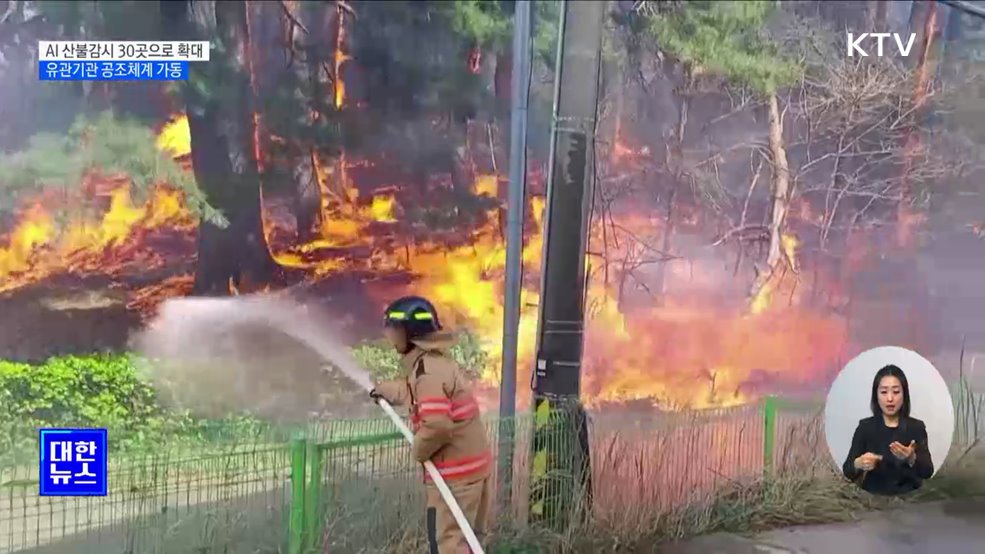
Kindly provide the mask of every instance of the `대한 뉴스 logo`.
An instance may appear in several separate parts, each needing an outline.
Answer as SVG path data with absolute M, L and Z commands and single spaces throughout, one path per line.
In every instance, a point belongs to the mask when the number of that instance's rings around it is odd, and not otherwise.
M 107 429 L 40 429 L 40 488 L 39 492 L 41 496 L 105 496 L 107 492 Z
M 848 31 L 847 36 L 847 52 L 849 57 L 853 57 L 857 55 L 861 57 L 868 57 L 870 52 L 874 51 L 876 57 L 883 57 L 886 49 L 885 40 L 891 37 L 894 39 L 890 44 L 895 44 L 900 55 L 907 58 L 915 42 L 916 33 L 910 33 L 908 39 L 904 45 L 903 35 L 899 33 L 863 33 L 856 35 Z

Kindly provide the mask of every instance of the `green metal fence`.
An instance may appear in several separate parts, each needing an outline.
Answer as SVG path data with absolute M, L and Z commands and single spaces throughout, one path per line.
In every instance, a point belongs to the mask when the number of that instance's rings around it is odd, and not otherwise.
M 174 452 L 112 461 L 108 497 L 68 498 L 38 497 L 37 466 L 0 468 L 0 553 L 27 552 L 38 554 L 190 553 L 234 553 L 391 552 L 423 541 L 423 473 L 413 460 L 402 436 L 388 420 L 337 421 L 306 429 L 290 441 L 281 436 L 252 444 L 219 446 L 204 454 Z M 593 519 L 626 521 L 628 505 L 663 511 L 684 504 L 738 480 L 760 478 L 764 472 L 802 472 L 817 466 L 816 448 L 824 448 L 820 404 L 796 404 L 769 397 L 757 405 L 683 413 L 650 413 L 610 411 L 589 415 Z M 532 415 L 507 422 L 486 421 L 496 451 L 503 446 L 498 437 L 511 437 L 515 453 L 511 504 L 499 517 L 526 522 L 531 490 L 546 485 L 529 480 L 534 422 Z

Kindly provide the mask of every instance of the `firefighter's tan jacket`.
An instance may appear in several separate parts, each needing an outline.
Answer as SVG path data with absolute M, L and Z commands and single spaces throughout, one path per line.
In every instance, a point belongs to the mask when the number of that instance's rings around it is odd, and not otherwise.
M 475 482 L 489 476 L 491 467 L 491 450 L 470 381 L 455 362 L 445 353 L 455 338 L 448 334 L 439 332 L 414 341 L 414 346 L 401 360 L 402 377 L 376 384 L 376 392 L 393 405 L 408 407 L 415 438 L 412 452 L 417 461 L 431 460 L 445 480 L 452 482 Z

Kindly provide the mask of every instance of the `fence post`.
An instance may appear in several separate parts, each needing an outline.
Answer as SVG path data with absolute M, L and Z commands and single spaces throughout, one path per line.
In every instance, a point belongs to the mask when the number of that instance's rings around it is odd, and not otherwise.
M 304 545 L 305 501 L 306 453 L 307 447 L 306 440 L 302 437 L 295 437 L 291 442 L 291 495 L 288 544 L 287 554 L 302 554 Z
M 324 470 L 324 450 L 316 443 L 308 443 L 307 448 L 307 464 L 310 468 L 307 485 L 304 493 L 305 515 L 303 536 L 304 540 L 304 553 L 314 552 L 318 549 L 322 531 L 321 525 L 322 519 L 322 478 Z
M 764 474 L 771 471 L 773 464 L 775 444 L 775 433 L 777 406 L 777 400 L 775 396 L 769 395 L 764 398 L 763 405 L 763 460 Z

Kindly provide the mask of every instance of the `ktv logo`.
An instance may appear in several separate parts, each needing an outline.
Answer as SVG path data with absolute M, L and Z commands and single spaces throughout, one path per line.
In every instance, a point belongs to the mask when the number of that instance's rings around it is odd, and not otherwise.
M 850 32 L 847 35 L 847 52 L 849 57 L 853 57 L 857 54 L 862 57 L 868 57 L 869 53 L 863 49 L 863 45 L 871 51 L 874 45 L 876 58 L 885 56 L 885 40 L 891 36 L 894 40 L 899 54 L 904 57 L 908 57 L 915 41 L 916 33 L 910 33 L 908 40 L 904 46 L 903 37 L 900 33 L 862 33 L 857 36 Z

